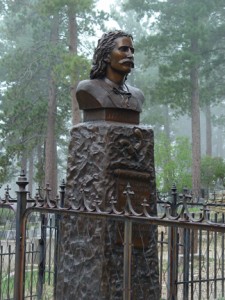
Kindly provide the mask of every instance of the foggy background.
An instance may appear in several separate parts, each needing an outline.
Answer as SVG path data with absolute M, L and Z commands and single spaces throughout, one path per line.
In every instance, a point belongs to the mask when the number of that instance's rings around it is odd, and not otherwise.
M 145 102 L 141 116 L 141 123 L 150 125 L 154 129 L 155 137 L 155 159 L 158 190 L 168 191 L 174 182 L 180 191 L 185 185 L 199 198 L 203 189 L 208 190 L 216 187 L 223 190 L 225 169 L 224 157 L 224 96 L 225 92 L 224 81 L 225 55 L 224 47 L 225 31 L 225 1 L 199 0 L 194 1 L 186 0 L 181 1 L 171 0 L 164 1 L 126 0 L 122 1 L 62 0 L 2 0 L 0 6 L 0 173 L 1 194 L 7 182 L 14 182 L 22 169 L 26 172 L 29 182 L 29 190 L 33 191 L 37 185 L 43 186 L 48 182 L 55 191 L 66 174 L 67 151 L 70 128 L 81 121 L 74 92 L 79 81 L 88 78 L 94 48 L 103 32 L 116 29 L 120 29 L 133 34 L 135 50 L 135 68 L 128 78 L 129 83 L 141 89 L 145 95 Z

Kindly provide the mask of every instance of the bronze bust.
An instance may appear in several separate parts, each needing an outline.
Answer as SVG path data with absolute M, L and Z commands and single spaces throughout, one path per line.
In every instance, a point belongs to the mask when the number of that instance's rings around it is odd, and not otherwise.
M 134 66 L 134 56 L 133 39 L 131 35 L 122 31 L 116 31 L 106 32 L 98 42 L 97 48 L 95 49 L 92 68 L 90 74 L 90 80 L 81 81 L 78 85 L 76 95 L 79 106 L 84 112 L 84 121 L 102 120 L 109 121 L 114 121 L 128 123 L 139 124 L 139 116 L 144 99 L 143 93 L 138 89 L 126 84 L 127 75 L 129 74 Z

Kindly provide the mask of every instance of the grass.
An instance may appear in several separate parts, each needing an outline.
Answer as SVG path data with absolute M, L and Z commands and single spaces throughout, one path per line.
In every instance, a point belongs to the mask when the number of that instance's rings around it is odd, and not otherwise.
M 7 277 L 8 275 L 4 276 L 1 282 L 0 291 L 0 298 L 1 300 L 8 299 L 12 299 L 14 295 L 14 273 L 9 276 L 11 277 Z M 27 271 L 25 275 L 25 287 L 24 285 L 25 291 L 25 296 L 30 297 L 28 296 L 33 296 L 37 294 L 38 270 L 34 270 L 33 273 L 31 271 Z M 50 275 L 46 273 L 45 280 L 43 287 L 42 299 L 44 300 L 48 300 L 53 299 L 53 293 L 54 289 L 53 284 L 53 274 L 50 274 Z M 50 285 L 48 285 L 49 279 L 50 281 Z

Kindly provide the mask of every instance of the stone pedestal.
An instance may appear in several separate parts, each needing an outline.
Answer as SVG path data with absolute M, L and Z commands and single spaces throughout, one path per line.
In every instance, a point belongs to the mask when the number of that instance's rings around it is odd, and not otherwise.
M 135 195 L 130 199 L 136 211 L 140 211 L 142 202 L 146 197 L 152 212 L 156 213 L 155 191 L 154 146 L 153 132 L 150 128 L 143 126 L 137 126 L 103 121 L 101 122 L 86 122 L 73 127 L 71 134 L 72 136 L 69 148 L 66 197 L 73 198 L 74 205 L 78 205 L 82 196 L 91 202 L 97 199 L 101 201 L 102 210 L 110 206 L 110 201 L 113 196 L 117 200 L 117 209 L 123 209 L 125 202 L 124 190 L 128 182 Z M 119 222 L 97 217 L 68 216 L 63 218 L 61 232 L 60 257 L 57 288 L 57 299 L 114 300 L 123 298 L 123 221 Z M 160 299 L 158 272 L 157 243 L 157 231 L 155 226 L 133 224 L 132 276 L 132 299 L 155 300 Z

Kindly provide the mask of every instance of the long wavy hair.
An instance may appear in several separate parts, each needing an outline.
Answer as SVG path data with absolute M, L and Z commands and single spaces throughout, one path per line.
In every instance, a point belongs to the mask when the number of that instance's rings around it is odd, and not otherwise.
M 115 41 L 117 38 L 124 37 L 130 37 L 133 41 L 133 39 L 132 35 L 127 33 L 120 30 L 115 30 L 117 31 L 111 31 L 107 33 L 103 34 L 103 35 L 98 41 L 97 47 L 96 48 L 94 52 L 91 71 L 90 72 L 90 79 L 100 79 L 105 77 L 107 65 L 107 58 L 110 53 L 111 53 L 115 46 Z

